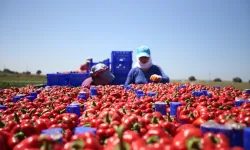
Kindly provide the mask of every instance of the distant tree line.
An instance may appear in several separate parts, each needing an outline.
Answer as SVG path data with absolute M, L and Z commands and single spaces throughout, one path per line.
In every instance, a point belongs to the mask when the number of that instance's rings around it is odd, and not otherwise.
M 239 77 L 234 77 L 232 80 L 232 82 L 242 83 L 242 79 Z M 191 76 L 187 79 L 190 81 L 196 81 L 197 79 L 196 80 L 195 76 Z M 216 78 L 212 81 L 217 82 L 222 82 L 221 78 Z M 250 79 L 249 82 L 250 84 Z
M 25 74 L 29 75 L 32 73 L 29 71 L 25 71 L 21 73 L 17 72 L 18 71 L 13 71 L 9 69 L 6 68 L 2 71 L 1 69 L 0 72 L 4 73 L 15 74 Z M 36 74 L 39 75 L 41 75 L 42 71 L 41 70 L 37 70 Z

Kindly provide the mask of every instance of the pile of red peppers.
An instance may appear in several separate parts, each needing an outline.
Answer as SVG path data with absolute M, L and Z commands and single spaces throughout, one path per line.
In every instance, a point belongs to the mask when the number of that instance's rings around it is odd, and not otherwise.
M 12 87 L 12 88 L 0 90 L 0 105 L 6 106 L 6 110 L 0 109 L 0 150 L 23 150 L 27 149 L 38 150 L 40 149 L 45 150 L 243 150 L 243 146 L 232 146 L 229 138 L 224 133 L 216 133 L 210 132 L 202 133 L 200 126 L 210 120 L 222 125 L 232 122 L 242 124 L 246 127 L 250 127 L 250 103 L 246 102 L 238 107 L 234 107 L 235 99 L 249 99 L 250 95 L 233 87 L 216 88 L 203 85 L 197 85 L 185 84 L 185 88 L 178 89 L 181 85 L 177 83 L 163 84 L 150 83 L 142 85 L 131 85 L 132 90 L 128 90 L 117 85 L 97 86 L 98 92 L 98 96 L 90 96 L 88 88 L 84 89 L 88 96 L 88 100 L 78 99 L 77 97 L 81 89 L 77 87 L 52 87 L 48 90 L 31 86 L 20 88 Z M 61 141 L 50 135 L 42 134 L 43 129 L 62 128 Z M 80 117 L 73 113 L 66 113 L 66 106 L 71 104 L 77 102 L 81 108 L 81 115 Z M 12 101 L 13 97 L 19 94 L 23 94 L 27 96 L 32 92 L 36 92 L 41 91 L 35 100 L 31 101 L 25 97 L 16 102 Z M 154 103 L 159 101 L 167 103 L 166 115 L 154 110 Z M 74 128 L 84 126 L 96 129 L 96 133 L 91 132 L 87 132 L 79 134 L 74 134 Z M 170 102 L 180 102 L 181 106 L 178 107 L 176 116 L 170 116 Z M 198 97 L 191 93 L 195 90 L 207 90 L 211 92 L 210 96 L 203 95 Z M 142 90 L 145 94 L 145 96 L 138 98 L 133 90 Z M 152 97 L 147 96 L 147 92 L 154 92 L 157 94 Z

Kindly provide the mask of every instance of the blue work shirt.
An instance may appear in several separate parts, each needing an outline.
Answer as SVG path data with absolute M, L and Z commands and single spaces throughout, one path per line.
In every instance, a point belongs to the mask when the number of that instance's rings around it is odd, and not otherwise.
M 170 81 L 169 77 L 163 72 L 161 68 L 156 65 L 152 65 L 148 70 L 149 71 L 144 71 L 139 68 L 140 67 L 133 68 L 129 71 L 125 84 L 125 85 L 134 84 L 144 84 L 152 82 L 151 80 L 150 82 L 150 76 L 154 74 L 156 74 L 162 76 L 162 83 L 169 83 Z

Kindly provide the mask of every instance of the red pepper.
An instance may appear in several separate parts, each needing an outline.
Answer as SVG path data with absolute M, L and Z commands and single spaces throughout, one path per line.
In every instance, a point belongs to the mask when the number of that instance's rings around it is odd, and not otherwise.
M 0 131 L 0 142 L 1 148 L 2 150 L 6 150 L 10 149 L 8 145 L 8 139 L 10 135 L 8 132 L 4 131 Z
M 203 143 L 203 149 L 205 150 L 209 150 L 213 149 L 215 150 L 226 149 L 230 149 L 230 143 L 228 139 L 225 135 L 220 133 L 216 134 L 209 132 L 208 132 L 204 134 L 203 139 L 204 140 Z
M 200 149 L 201 149 L 200 144 L 201 143 L 200 138 L 202 137 L 202 133 L 200 129 L 193 127 L 188 127 L 183 130 L 180 130 L 177 134 L 173 139 L 172 145 L 173 143 L 173 148 L 176 150 L 185 150 L 193 148 Z
M 145 120 L 143 120 L 145 124 L 153 123 L 154 124 L 158 124 L 159 119 L 160 120 L 164 120 L 163 116 L 158 112 L 154 112 L 152 113 L 148 113 L 143 116 L 143 119 Z
M 8 141 L 8 145 L 11 149 L 16 145 L 22 141 L 24 139 L 25 139 L 26 136 L 25 135 L 23 132 L 19 132 L 19 133 L 14 134 L 10 136 L 9 135 Z
M 65 144 L 63 150 L 73 150 L 74 148 L 81 149 L 91 149 L 100 150 L 102 148 L 101 145 L 100 145 L 98 140 L 94 134 L 90 132 L 87 132 L 85 133 L 72 136 L 71 141 Z
M 158 143 L 162 145 L 166 144 L 170 144 L 171 140 L 170 137 L 163 129 L 159 128 L 156 128 L 148 130 L 148 132 L 142 137 L 146 142 L 146 143 L 150 144 L 154 143 Z
M 117 127 L 117 125 L 115 128 L 117 132 L 116 134 L 109 138 L 105 147 L 104 150 L 117 150 L 115 149 L 126 150 L 126 149 L 135 150 L 139 148 L 137 147 L 144 147 L 146 144 L 142 141 L 137 133 L 132 131 L 124 131 L 124 126 Z M 141 141 L 138 141 L 139 140 Z
M 105 109 L 101 111 L 98 117 L 98 118 L 103 120 L 105 122 L 109 124 L 113 121 L 120 121 L 121 116 L 120 115 L 119 111 L 114 110 L 110 109 Z
M 48 122 L 51 120 L 47 119 L 37 119 L 37 121 L 36 119 L 34 123 L 36 131 L 39 135 L 41 132 L 41 131 L 48 128 Z
M 139 133 L 140 133 L 140 130 L 142 126 L 142 124 L 140 124 L 138 120 L 139 120 L 138 117 L 139 116 L 131 115 L 129 116 L 123 116 L 122 121 L 122 125 L 126 128 L 124 129 L 129 129 L 133 131 L 135 131 Z
M 208 120 L 202 119 L 204 118 L 200 117 L 196 119 L 192 124 L 197 127 L 201 127 L 199 126 L 201 125 L 207 121 Z
M 13 148 L 13 150 L 17 150 L 32 149 L 39 149 L 41 148 L 47 150 L 53 149 L 53 146 L 52 146 L 54 143 L 52 139 L 48 136 L 42 135 L 38 136 L 40 135 L 34 135 L 32 136 L 31 136 L 25 139 Z
M 180 112 L 178 117 L 179 121 L 186 123 L 191 123 L 196 119 L 197 115 L 196 113 L 195 115 L 195 109 L 192 107 L 190 107 L 181 111 Z
M 68 125 L 68 126 L 71 130 L 75 127 L 76 127 L 77 122 L 78 120 L 78 116 L 76 114 L 72 113 L 63 113 L 65 114 L 61 114 L 57 116 L 56 117 L 55 119 L 57 123 L 63 123 Z
M 92 118 L 90 122 L 91 126 L 91 127 L 96 128 L 102 123 L 103 123 L 103 120 L 95 118 L 93 118 L 93 120 Z
M 168 132 L 169 135 L 174 136 L 176 134 L 176 130 L 178 126 L 177 123 L 170 122 L 166 122 L 165 120 L 165 122 L 160 124 L 164 130 Z

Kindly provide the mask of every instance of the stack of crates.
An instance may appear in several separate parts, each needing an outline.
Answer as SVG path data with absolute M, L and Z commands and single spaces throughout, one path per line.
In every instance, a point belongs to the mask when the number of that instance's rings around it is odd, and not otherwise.
M 95 65 L 99 63 L 103 63 L 104 64 L 110 68 L 115 77 L 115 78 L 112 84 L 118 85 L 120 84 L 124 84 L 126 80 L 128 74 L 132 66 L 133 61 L 132 60 L 132 51 L 112 51 L 111 56 L 111 62 L 110 64 L 110 59 L 106 59 L 103 61 L 97 62 L 93 62 L 93 59 L 90 59 L 90 69 Z M 71 72 L 65 74 L 63 73 L 47 74 L 47 85 L 50 86 L 75 86 L 73 87 L 81 86 L 82 82 L 89 77 L 90 77 L 90 73 L 89 72 L 85 73 L 77 73 Z
M 112 51 L 111 56 L 111 68 L 113 75 L 114 73 L 115 78 L 113 82 L 113 84 L 117 85 L 121 84 L 125 84 L 127 76 L 129 72 L 132 67 L 132 62 L 133 64 L 132 57 L 132 51 Z

